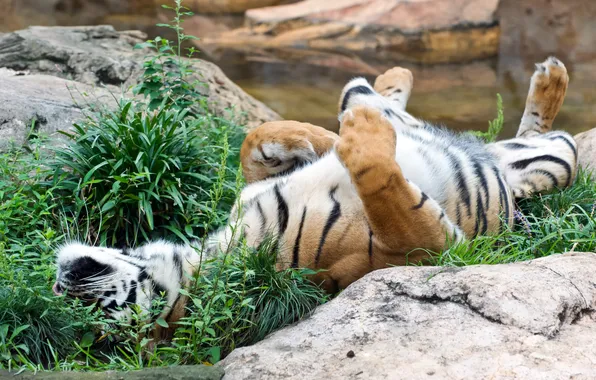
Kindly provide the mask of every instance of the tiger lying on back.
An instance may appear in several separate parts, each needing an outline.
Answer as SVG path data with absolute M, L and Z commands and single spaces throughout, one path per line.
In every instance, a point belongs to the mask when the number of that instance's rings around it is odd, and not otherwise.
M 564 65 L 554 57 L 537 66 L 532 79 L 525 112 L 516 138 L 486 145 L 467 134 L 457 134 L 416 119 L 404 111 L 412 86 L 412 75 L 407 69 L 395 68 L 377 78 L 374 88 L 361 78 L 351 80 L 343 90 L 340 100 L 340 136 L 311 125 L 294 122 L 267 123 L 249 133 L 242 147 L 241 160 L 248 184 L 240 195 L 239 208 L 232 210 L 229 224 L 241 226 L 241 232 L 228 227 L 209 236 L 203 252 L 197 253 L 194 248 L 159 241 L 134 249 L 120 250 L 69 244 L 59 249 L 57 280 L 53 291 L 96 300 L 111 317 L 127 319 L 130 315 L 130 304 L 138 304 L 146 310 L 157 293 L 165 292 L 167 303 L 162 315 L 171 324 L 184 315 L 185 300 L 178 291 L 188 283 L 186 273 L 193 273 L 201 261 L 227 250 L 241 239 L 256 248 L 270 234 L 277 236 L 279 248 L 278 268 L 297 267 L 324 269 L 312 278 L 330 293 L 344 288 L 370 271 L 390 265 L 402 265 L 428 258 L 428 251 L 439 252 L 455 242 L 481 234 L 492 234 L 513 223 L 514 199 L 570 185 L 575 177 L 577 162 L 576 142 L 566 132 L 550 132 L 552 123 L 562 104 L 569 79 Z

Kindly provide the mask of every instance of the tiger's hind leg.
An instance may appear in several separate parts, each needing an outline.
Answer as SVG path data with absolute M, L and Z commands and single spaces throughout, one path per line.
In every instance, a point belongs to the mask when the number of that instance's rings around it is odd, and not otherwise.
M 338 156 L 348 171 L 361 200 L 376 244 L 380 245 L 393 254 L 388 261 L 393 264 L 406 264 L 406 254 L 418 248 L 431 250 L 437 252 L 445 248 L 448 244 L 463 238 L 463 233 L 451 222 L 437 202 L 429 197 L 403 176 L 400 166 L 395 160 L 396 146 L 396 134 L 390 122 L 376 109 L 364 106 L 356 106 L 347 110 L 344 114 L 340 131 L 340 138 L 335 147 Z M 426 257 L 426 252 L 419 251 L 408 258 L 414 260 Z M 402 254 L 401 258 L 396 258 L 394 254 Z
M 410 70 L 400 67 L 394 67 L 376 78 L 374 85 L 374 90 L 385 97 L 393 101 L 400 110 L 405 110 L 408 101 L 413 87 L 413 76 Z
M 525 109 L 516 137 L 531 137 L 551 131 L 553 121 L 557 115 L 563 103 L 568 85 L 569 78 L 566 68 L 563 63 L 554 57 L 549 57 L 545 62 L 536 64 L 536 70 L 532 77 Z
M 568 77 L 564 64 L 553 57 L 549 57 L 545 62 L 536 65 L 536 71 L 533 75 L 526 104 L 526 108 L 517 134 L 517 138 L 490 144 L 486 147 L 498 157 L 498 165 L 515 198 L 524 198 L 529 197 L 536 193 L 546 192 L 556 188 L 563 188 L 572 184 L 577 170 L 577 144 L 571 135 L 562 131 L 551 131 L 553 121 L 560 109 L 567 89 Z

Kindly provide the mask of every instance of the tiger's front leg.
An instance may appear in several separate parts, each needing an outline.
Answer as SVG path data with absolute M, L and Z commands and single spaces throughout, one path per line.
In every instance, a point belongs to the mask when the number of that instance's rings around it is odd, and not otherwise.
M 498 142 L 487 145 L 487 149 L 497 157 L 499 167 L 515 198 L 526 198 L 538 193 L 547 192 L 557 188 L 564 188 L 570 186 L 574 181 L 577 170 L 577 145 L 572 136 L 563 131 L 551 131 L 553 121 L 560 109 L 565 96 L 569 78 L 564 64 L 554 57 L 550 57 L 544 62 L 536 65 L 536 70 L 532 77 L 524 114 L 517 134 L 518 138 Z
M 451 222 L 438 203 L 405 178 L 399 165 L 395 160 L 396 144 L 396 134 L 390 122 L 377 110 L 363 106 L 357 106 L 346 111 L 343 117 L 340 133 L 340 139 L 336 145 L 337 154 L 346 168 L 363 204 L 365 213 L 376 243 L 385 247 L 388 252 L 404 256 L 410 253 L 409 260 L 418 260 L 428 256 L 425 251 L 410 252 L 417 249 L 425 249 L 437 252 L 443 250 L 448 244 L 463 238 L 463 234 L 457 226 Z M 387 263 L 404 264 L 398 261 L 389 259 Z

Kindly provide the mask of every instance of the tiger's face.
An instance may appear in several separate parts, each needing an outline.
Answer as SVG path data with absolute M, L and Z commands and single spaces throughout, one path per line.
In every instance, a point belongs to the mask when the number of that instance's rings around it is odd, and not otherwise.
M 129 319 L 131 311 L 129 305 L 139 303 L 137 295 L 138 279 L 143 276 L 144 268 L 138 261 L 131 257 L 127 258 L 123 257 L 122 250 L 97 247 L 91 247 L 76 243 L 67 245 L 58 250 L 57 261 L 57 277 L 52 289 L 55 295 L 61 295 L 65 294 L 70 297 L 76 297 L 87 303 L 95 303 L 103 309 L 108 316 L 117 319 Z

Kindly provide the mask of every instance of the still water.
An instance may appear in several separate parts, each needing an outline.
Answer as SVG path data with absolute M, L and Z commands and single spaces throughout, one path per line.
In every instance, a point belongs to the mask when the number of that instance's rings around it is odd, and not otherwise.
M 219 65 L 227 75 L 247 92 L 263 102 L 286 118 L 309 122 L 332 129 L 337 129 L 336 111 L 339 92 L 348 79 L 361 75 L 370 79 L 396 65 L 407 67 L 414 72 L 415 84 L 408 108 L 413 115 L 457 129 L 486 129 L 489 120 L 496 116 L 496 93 L 502 94 L 505 110 L 506 128 L 502 137 L 514 136 L 521 116 L 534 64 L 553 54 L 564 61 L 570 74 L 570 85 L 563 108 L 555 122 L 555 127 L 575 133 L 596 127 L 596 22 L 596 0 L 502 0 L 498 13 L 502 30 L 499 55 L 491 59 L 455 64 L 423 65 L 407 62 L 390 62 L 374 56 L 339 55 L 328 53 L 255 51 L 247 54 L 228 51 L 203 53 L 202 57 Z M 153 36 L 164 32 L 154 26 L 155 22 L 163 22 L 167 17 L 153 5 L 153 1 L 133 0 L 0 0 L 9 3 L 7 12 L 0 16 L 0 33 L 33 25 L 75 25 L 112 24 L 118 29 L 140 29 Z M 186 23 L 187 33 L 200 36 L 242 25 L 242 16 L 223 16 L 209 17 L 197 16 Z

